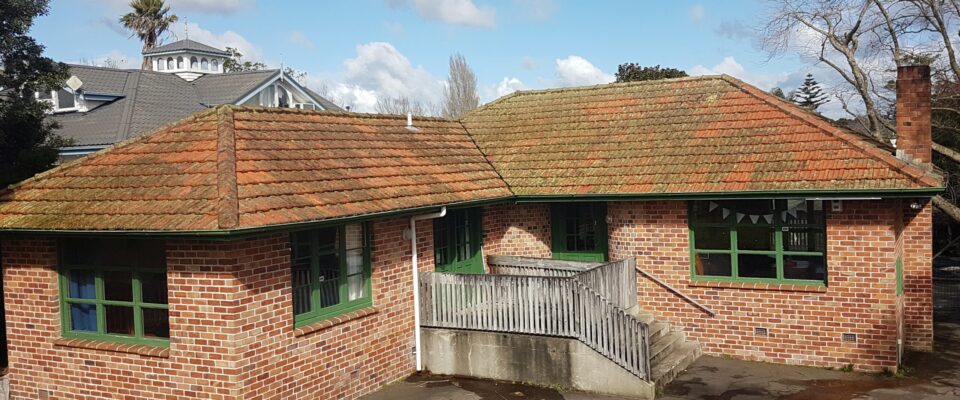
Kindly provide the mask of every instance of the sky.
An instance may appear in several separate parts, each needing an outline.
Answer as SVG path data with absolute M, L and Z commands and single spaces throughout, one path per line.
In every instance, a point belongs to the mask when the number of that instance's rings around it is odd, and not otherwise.
M 427 103 L 440 102 L 450 54 L 462 53 L 478 77 L 481 100 L 485 103 L 516 90 L 599 84 L 613 81 L 618 64 L 626 62 L 680 68 L 692 75 L 727 73 L 766 90 L 779 86 L 787 91 L 797 88 L 806 72 L 828 76 L 827 71 L 790 54 L 773 58 L 757 46 L 755 26 L 765 13 L 765 4 L 760 0 L 680 1 L 444 0 L 362 0 L 340 1 L 248 0 L 166 0 L 180 20 L 163 41 L 167 43 L 187 37 L 217 47 L 236 47 L 249 59 L 277 67 L 284 64 L 307 73 L 307 86 L 325 90 L 334 100 L 357 111 L 373 111 L 378 98 L 405 97 Z M 100 63 L 109 58 L 128 68 L 139 68 L 141 43 L 116 22 L 128 9 L 128 0 L 53 0 L 48 15 L 36 19 L 31 34 L 46 47 L 46 54 L 58 61 Z M 826 82 L 834 77 L 818 76 Z

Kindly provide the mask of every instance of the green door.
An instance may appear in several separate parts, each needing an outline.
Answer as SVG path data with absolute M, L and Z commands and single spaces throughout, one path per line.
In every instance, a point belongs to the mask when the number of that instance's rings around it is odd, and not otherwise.
M 484 272 L 481 250 L 482 242 L 482 230 L 480 208 L 452 210 L 443 218 L 434 220 L 435 271 L 439 272 L 458 273 L 472 273 L 479 274 Z
M 562 260 L 596 262 L 602 262 L 607 260 L 607 243 L 606 204 L 601 202 L 585 202 L 583 203 L 560 203 L 552 205 L 551 214 L 552 250 L 553 258 Z

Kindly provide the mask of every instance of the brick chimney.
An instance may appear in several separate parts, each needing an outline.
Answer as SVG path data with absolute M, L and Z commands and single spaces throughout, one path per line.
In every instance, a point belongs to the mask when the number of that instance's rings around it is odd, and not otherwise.
M 896 93 L 896 151 L 897 157 L 927 169 L 932 169 L 931 93 L 930 67 L 925 65 L 899 66 L 897 70 Z

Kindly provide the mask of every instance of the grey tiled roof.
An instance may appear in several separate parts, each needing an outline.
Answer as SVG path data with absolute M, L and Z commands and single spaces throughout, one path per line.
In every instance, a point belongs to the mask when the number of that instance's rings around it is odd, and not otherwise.
M 114 95 L 117 99 L 84 112 L 56 114 L 51 117 L 61 125 L 58 133 L 67 138 L 73 139 L 75 146 L 90 146 L 109 145 L 138 135 L 183 118 L 201 110 L 223 104 L 234 103 L 276 75 L 278 71 L 274 70 L 206 75 L 190 83 L 173 74 L 129 69 L 115 69 L 74 65 L 70 65 L 70 73 L 78 77 L 83 83 L 82 90 L 89 94 Z M 339 107 L 309 91 L 311 96 L 327 110 L 342 111 Z
M 164 45 L 148 50 L 141 52 L 145 55 L 170 52 L 175 51 L 194 51 L 217 54 L 225 56 L 229 56 L 230 54 L 222 49 L 218 49 L 189 39 L 182 40 Z

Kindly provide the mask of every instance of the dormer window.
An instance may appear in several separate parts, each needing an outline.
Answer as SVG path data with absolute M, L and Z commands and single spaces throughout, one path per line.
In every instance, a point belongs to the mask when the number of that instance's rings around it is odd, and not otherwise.
M 212 60 L 211 63 L 211 71 L 215 71 L 215 72 L 219 71 L 219 64 L 217 60 Z
M 190 60 L 190 69 L 193 70 L 197 70 L 198 68 L 198 61 L 196 57 L 191 57 Z
M 184 60 L 182 56 L 177 58 L 177 69 L 183 69 L 184 67 Z
M 69 90 L 67 89 L 59 89 L 61 90 L 46 92 L 40 92 L 36 93 L 36 99 L 50 104 L 54 113 L 58 112 L 77 111 L 79 108 L 78 96 Z
M 166 62 L 164 60 L 160 59 L 157 63 L 157 70 L 160 71 L 164 71 L 166 66 Z
M 174 61 L 172 57 L 166 59 L 167 69 L 171 70 L 175 68 L 175 66 Z
M 286 88 L 279 84 L 275 84 L 267 87 L 260 93 L 260 106 L 272 107 L 290 108 L 292 96 Z
M 201 69 L 205 71 L 207 71 L 209 68 L 209 63 L 207 59 L 206 58 L 202 58 L 204 59 L 201 59 Z

